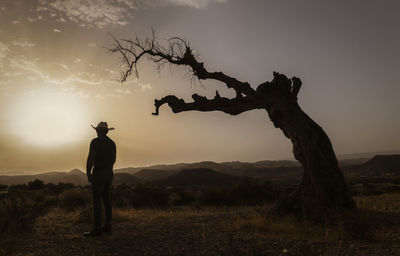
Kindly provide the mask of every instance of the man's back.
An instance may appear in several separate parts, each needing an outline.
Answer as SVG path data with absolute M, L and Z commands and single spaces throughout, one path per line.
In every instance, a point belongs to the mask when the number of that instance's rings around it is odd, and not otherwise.
M 90 153 L 93 154 L 93 164 L 94 162 L 93 171 L 93 175 L 99 174 L 105 172 L 112 172 L 113 168 L 113 164 L 115 163 L 116 157 L 116 148 L 115 143 L 107 136 L 102 137 L 98 137 L 92 140 L 90 146 Z

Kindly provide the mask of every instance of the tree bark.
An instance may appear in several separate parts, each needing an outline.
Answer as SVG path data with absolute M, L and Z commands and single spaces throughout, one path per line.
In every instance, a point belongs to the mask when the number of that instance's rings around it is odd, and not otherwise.
M 290 139 L 293 145 L 293 152 L 295 159 L 300 162 L 304 170 L 302 180 L 295 192 L 280 202 L 277 208 L 278 212 L 282 214 L 292 213 L 298 216 L 309 217 L 316 219 L 323 219 L 330 216 L 341 210 L 354 208 L 355 204 L 348 192 L 348 189 L 342 172 L 339 167 L 333 148 L 329 139 L 324 130 L 307 115 L 300 107 L 297 102 L 297 94 L 302 82 L 294 80 L 293 86 L 290 94 L 285 93 L 290 86 L 289 80 L 283 75 L 274 72 L 274 79 L 271 83 L 267 83 L 259 86 L 258 91 L 267 95 L 267 105 L 266 110 L 275 127 L 281 129 L 286 137 Z

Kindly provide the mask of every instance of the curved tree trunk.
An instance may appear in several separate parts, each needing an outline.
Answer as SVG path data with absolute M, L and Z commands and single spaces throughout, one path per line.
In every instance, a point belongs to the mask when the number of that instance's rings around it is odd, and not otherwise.
M 339 167 L 335 154 L 330 141 L 328 137 L 321 127 L 316 123 L 301 109 L 296 100 L 284 96 L 280 97 L 280 92 L 271 92 L 282 88 L 270 86 L 269 95 L 275 95 L 274 101 L 267 105 L 266 109 L 271 120 L 277 128 L 281 129 L 286 137 L 290 139 L 293 145 L 293 152 L 295 159 L 299 161 L 304 169 L 303 178 L 296 191 L 291 195 L 279 203 L 277 210 L 282 214 L 293 213 L 299 216 L 317 218 L 324 218 L 341 210 L 354 208 L 355 204 L 349 193 L 343 174 Z

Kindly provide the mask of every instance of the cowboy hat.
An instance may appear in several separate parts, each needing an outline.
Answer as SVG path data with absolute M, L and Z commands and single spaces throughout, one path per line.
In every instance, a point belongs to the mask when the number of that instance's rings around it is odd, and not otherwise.
M 97 126 L 96 128 L 95 126 L 91 125 L 93 128 L 97 130 L 97 129 L 102 130 L 114 130 L 114 128 L 108 128 L 108 126 L 107 122 L 105 122 L 101 121 Z

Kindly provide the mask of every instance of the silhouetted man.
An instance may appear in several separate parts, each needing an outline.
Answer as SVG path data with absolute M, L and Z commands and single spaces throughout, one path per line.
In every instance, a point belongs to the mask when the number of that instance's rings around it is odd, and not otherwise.
M 96 236 L 101 235 L 102 232 L 111 232 L 112 206 L 111 204 L 110 193 L 113 177 L 113 168 L 116 158 L 116 145 L 107 135 L 108 131 L 115 128 L 108 128 L 107 122 L 100 122 L 97 127 L 91 126 L 97 131 L 97 138 L 95 138 L 91 141 L 90 146 L 86 169 L 88 180 L 91 184 L 93 204 L 93 210 L 94 222 L 92 230 L 83 234 L 86 236 Z M 101 213 L 102 211 L 101 202 L 103 200 L 105 211 L 105 223 L 103 227 L 101 227 Z

